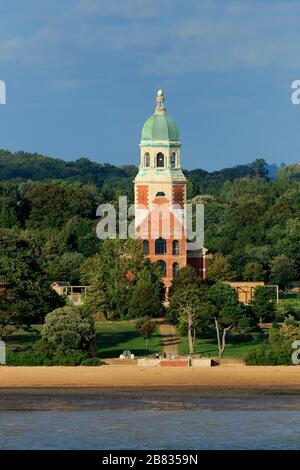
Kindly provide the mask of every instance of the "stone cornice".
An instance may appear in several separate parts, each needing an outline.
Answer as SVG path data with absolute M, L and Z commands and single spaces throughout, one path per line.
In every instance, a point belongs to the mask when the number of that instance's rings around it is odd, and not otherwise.
M 152 148 L 150 147 L 161 148 L 166 148 L 177 147 L 177 148 L 181 147 L 181 143 L 179 142 L 160 143 L 156 143 L 144 141 L 143 140 L 140 144 L 140 147 L 147 147 Z

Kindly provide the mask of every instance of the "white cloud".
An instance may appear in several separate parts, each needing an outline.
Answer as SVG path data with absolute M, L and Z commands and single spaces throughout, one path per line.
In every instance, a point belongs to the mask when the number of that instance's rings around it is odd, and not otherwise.
M 208 71 L 230 71 L 271 67 L 278 71 L 289 69 L 296 70 L 300 65 L 300 46 L 298 41 L 299 31 L 300 3 L 289 0 L 284 2 L 263 0 L 256 1 L 236 0 L 204 0 L 200 2 L 176 0 L 114 0 L 106 1 L 82 0 L 63 15 L 51 20 L 47 24 L 41 25 L 30 35 L 8 37 L 0 43 L 0 63 L 4 61 L 14 61 L 19 64 L 43 65 L 57 68 L 68 63 L 79 64 L 88 53 L 92 61 L 97 62 L 103 57 L 116 61 L 125 55 L 135 67 L 135 70 L 158 75 L 165 74 L 181 74 Z
M 152 57 L 150 67 L 147 63 L 143 70 L 148 73 L 150 69 L 158 73 L 168 73 L 171 67 L 174 73 L 182 74 L 200 71 L 233 71 L 239 69 L 251 69 L 263 67 L 272 67 L 276 70 L 291 69 L 297 69 L 300 65 L 300 46 L 298 42 L 299 29 L 298 20 L 300 13 L 300 5 L 292 1 L 274 3 L 261 0 L 259 3 L 235 1 L 229 2 L 206 1 L 206 9 L 198 9 L 198 15 L 194 15 L 193 19 L 189 18 L 178 21 L 173 25 L 169 32 L 168 42 L 170 47 Z

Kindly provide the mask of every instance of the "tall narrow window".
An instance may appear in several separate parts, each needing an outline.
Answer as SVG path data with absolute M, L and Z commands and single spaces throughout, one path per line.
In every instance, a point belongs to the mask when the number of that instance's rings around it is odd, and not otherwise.
M 166 265 L 165 261 L 161 260 L 158 260 L 157 262 L 157 266 L 158 266 L 161 272 L 162 277 L 166 277 Z
M 170 158 L 170 164 L 171 168 L 175 168 L 176 166 L 176 153 L 174 152 L 172 152 Z
M 172 254 L 175 255 L 179 255 L 179 244 L 178 240 L 173 240 L 172 245 Z
M 148 151 L 146 154 L 145 152 L 144 159 L 144 166 L 146 167 L 150 167 L 151 163 L 150 153 L 149 155 Z
M 144 240 L 143 243 L 143 251 L 145 255 L 149 255 L 149 242 L 148 240 Z
M 160 152 L 159 152 L 156 157 L 156 158 L 157 165 L 155 165 L 159 168 L 164 167 L 164 154 Z
M 155 254 L 166 254 L 166 240 L 163 238 L 157 238 L 159 239 L 155 240 Z
M 173 278 L 175 278 L 179 270 L 179 264 L 175 262 L 174 264 L 173 262 L 172 269 Z

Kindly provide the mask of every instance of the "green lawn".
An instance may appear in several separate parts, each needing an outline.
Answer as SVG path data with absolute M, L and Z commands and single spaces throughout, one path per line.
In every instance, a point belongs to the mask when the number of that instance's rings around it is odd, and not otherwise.
M 149 349 L 147 350 L 145 346 L 145 341 L 139 332 L 135 329 L 135 321 L 101 321 L 103 322 L 96 321 L 97 339 L 97 352 L 99 357 L 104 358 L 118 358 L 121 353 L 125 350 L 129 350 L 137 356 L 141 356 L 153 354 L 162 350 L 161 339 L 157 328 L 149 343 Z
M 32 346 L 40 337 L 38 333 L 39 332 L 27 332 L 22 329 L 20 329 L 10 336 L 5 339 L 6 347 L 7 345 L 7 350 L 10 351 L 17 349 L 26 349 Z M 37 330 L 40 326 L 36 326 Z
M 97 341 L 97 355 L 101 358 L 117 358 L 126 348 L 137 356 L 151 355 L 157 352 L 163 352 L 158 327 L 150 341 L 148 351 L 145 346 L 145 341 L 135 327 L 135 320 L 130 321 L 96 321 Z M 30 333 L 20 330 L 6 339 L 8 350 L 12 350 L 17 348 L 24 349 L 31 347 L 35 341 L 39 339 L 39 335 L 32 332 Z M 206 354 L 211 357 L 218 357 L 217 342 L 213 331 L 209 336 L 201 339 L 197 338 L 195 346 L 195 353 L 204 355 Z M 228 339 L 224 357 L 240 358 L 243 359 L 249 350 L 258 345 L 258 342 L 238 343 L 232 342 Z M 179 353 L 184 355 L 189 353 L 187 338 L 183 337 L 178 345 Z
M 278 306 L 280 307 L 280 305 L 284 305 L 287 307 L 292 307 L 297 313 L 297 311 L 300 312 L 300 296 L 295 294 L 291 294 L 289 295 L 285 294 L 281 294 Z
M 246 342 L 232 342 L 228 339 L 226 343 L 225 351 L 223 357 L 228 358 L 236 358 L 243 359 L 249 351 L 260 344 L 262 343 L 256 341 Z M 215 337 L 211 337 L 207 338 L 201 338 L 203 339 L 196 338 L 195 345 L 195 353 L 200 354 L 204 356 L 206 355 L 210 357 L 218 357 L 218 350 L 217 341 Z M 188 344 L 187 337 L 182 337 L 179 346 L 179 350 L 180 354 L 184 355 L 189 353 L 189 349 Z
M 162 348 L 161 343 L 161 338 L 157 328 L 149 343 L 149 349 L 147 350 L 145 346 L 145 341 L 135 327 L 135 321 L 104 321 L 102 322 L 96 321 L 97 341 L 97 352 L 99 357 L 104 358 L 117 358 L 125 349 L 129 350 L 137 356 L 149 355 L 157 352 L 161 352 Z M 32 346 L 40 337 L 38 333 L 26 332 L 21 329 L 5 340 L 7 345 L 8 350 L 22 349 L 26 349 Z

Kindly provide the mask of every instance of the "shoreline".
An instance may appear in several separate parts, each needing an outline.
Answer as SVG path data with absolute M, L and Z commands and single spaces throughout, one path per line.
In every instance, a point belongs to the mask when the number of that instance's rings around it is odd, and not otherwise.
M 221 366 L 209 368 L 187 368 L 165 367 L 144 368 L 132 366 L 110 366 L 90 367 L 82 366 L 72 367 L 56 366 L 50 367 L 46 366 L 32 367 L 18 366 L 14 367 L 4 366 L 0 368 L 0 389 L 42 389 L 63 388 L 86 389 L 91 388 L 124 390 L 151 389 L 189 389 L 194 388 L 208 395 L 227 395 L 231 393 L 245 394 L 250 393 L 267 394 L 271 393 L 280 394 L 300 394 L 300 366 Z

